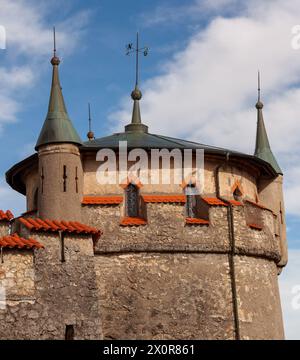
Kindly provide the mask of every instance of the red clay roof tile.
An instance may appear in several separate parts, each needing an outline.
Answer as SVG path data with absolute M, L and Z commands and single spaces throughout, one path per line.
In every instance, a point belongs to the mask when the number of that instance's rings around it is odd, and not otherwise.
M 227 206 L 227 204 L 221 200 L 217 198 L 213 198 L 203 197 L 203 199 L 206 203 L 210 205 L 214 205 L 218 206 L 219 205 L 223 206 Z
M 147 223 L 147 221 L 143 219 L 134 217 L 125 217 L 121 219 L 120 225 L 123 226 L 131 226 L 146 225 Z
M 9 221 L 14 218 L 14 216 L 10 210 L 8 210 L 5 212 L 2 210 L 0 210 L 0 221 Z
M 182 194 L 176 194 L 172 195 L 168 194 L 143 194 L 141 196 L 145 203 L 186 203 L 186 196 Z M 110 204 L 119 204 L 123 202 L 123 196 L 85 196 L 81 204 L 86 205 Z M 217 198 L 209 197 L 203 197 L 203 199 L 208 205 L 215 206 L 228 206 L 225 202 Z M 235 200 L 229 200 L 232 205 L 239 206 L 244 205 L 240 202 Z
M 101 235 L 101 230 L 82 224 L 78 222 L 71 221 L 67 221 L 47 220 L 49 219 L 43 220 L 38 218 L 32 219 L 34 218 L 26 218 L 20 217 L 19 219 L 22 224 L 26 226 L 30 230 L 39 231 L 43 231 L 47 232 L 50 231 L 55 232 L 60 231 L 64 231 L 69 233 L 88 234 L 99 236 Z
M 260 225 L 254 224 L 247 224 L 250 228 L 258 230 L 262 230 L 264 228 Z
M 35 249 L 43 248 L 43 245 L 41 244 L 37 241 L 33 239 L 27 239 L 20 237 L 17 233 L 13 233 L 15 234 L 5 236 L 0 238 L 0 247 L 7 248 L 29 249 L 37 248 Z
M 196 224 L 205 225 L 209 225 L 209 221 L 204 219 L 196 218 L 186 218 L 185 220 L 186 224 Z
M 111 204 L 119 204 L 123 202 L 123 196 L 84 196 L 83 199 L 82 204 L 85 205 L 91 205 L 106 204 L 110 205 Z
M 232 204 L 230 205 L 237 206 L 243 206 L 243 203 L 239 201 L 235 200 L 227 200 Z
M 185 195 L 180 194 L 176 195 L 142 195 L 143 200 L 147 203 L 185 203 Z

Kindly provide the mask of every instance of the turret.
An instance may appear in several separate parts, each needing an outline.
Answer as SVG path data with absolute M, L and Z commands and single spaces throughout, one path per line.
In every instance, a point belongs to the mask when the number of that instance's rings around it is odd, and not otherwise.
M 54 34 L 54 55 L 50 61 L 53 67 L 52 80 L 48 112 L 41 131 L 35 148 L 38 152 L 39 162 L 39 172 L 38 213 L 39 217 L 61 220 L 76 220 L 80 221 L 81 215 L 81 205 L 83 174 L 79 148 L 82 143 L 68 115 L 65 104 L 59 79 L 59 75 L 58 68 L 60 61 L 56 55 L 55 42 L 55 31 Z
M 286 231 L 285 214 L 283 194 L 283 173 L 271 149 L 267 133 L 263 116 L 263 104 L 260 98 L 260 75 L 258 72 L 258 100 L 256 104 L 257 114 L 257 122 L 256 143 L 254 155 L 259 158 L 271 164 L 277 175 L 275 179 L 260 178 L 258 182 L 258 189 L 260 201 L 270 208 L 273 211 L 277 218 L 278 235 L 280 239 L 281 255 L 281 259 L 277 266 L 281 267 L 285 266 L 287 262 L 287 248 Z

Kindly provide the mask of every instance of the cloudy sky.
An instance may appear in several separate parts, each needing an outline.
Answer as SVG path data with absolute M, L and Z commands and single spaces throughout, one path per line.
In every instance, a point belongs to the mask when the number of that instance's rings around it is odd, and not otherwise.
M 93 128 L 98 137 L 120 129 L 129 121 L 131 104 L 129 96 L 134 83 L 134 63 L 132 58 L 125 56 L 125 44 L 134 40 L 136 31 L 140 30 L 141 44 L 150 46 L 150 55 L 142 60 L 141 77 L 143 121 L 149 126 L 151 131 L 251 153 L 255 149 L 257 69 L 261 71 L 264 114 L 272 148 L 285 175 L 285 193 L 290 253 L 289 265 L 280 278 L 287 337 L 300 339 L 300 310 L 295 299 L 300 288 L 300 186 L 298 180 L 300 175 L 300 51 L 291 46 L 300 44 L 292 30 L 300 21 L 299 0 L 185 0 L 120 1 L 114 0 L 66 0 L 62 1 L 0 0 L 0 38 L 4 26 L 6 33 L 6 49 L 0 49 L 0 145 L 1 155 L 0 174 L 4 174 L 11 165 L 31 154 L 46 113 L 49 94 L 51 71 L 50 59 L 52 46 L 51 27 L 56 24 L 58 53 L 61 58 L 61 80 L 70 116 L 83 139 L 87 131 L 87 102 L 92 103 Z M 0 208 L 13 210 L 17 214 L 25 209 L 24 198 L 9 190 L 3 175 L 0 179 Z

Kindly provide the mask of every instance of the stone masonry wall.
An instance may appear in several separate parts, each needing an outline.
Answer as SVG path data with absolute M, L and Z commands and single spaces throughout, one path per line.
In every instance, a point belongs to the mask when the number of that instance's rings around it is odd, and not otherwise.
M 45 246 L 45 248 L 34 251 L 35 302 L 20 302 L 13 306 L 9 304 L 5 309 L 0 310 L 0 339 L 64 339 L 66 325 L 74 325 L 75 339 L 98 339 L 102 338 L 98 300 L 98 295 L 93 257 L 93 248 L 92 239 L 86 236 L 65 236 L 65 262 L 61 262 L 61 245 L 57 234 L 30 234 Z
M 35 291 L 33 261 L 33 250 L 19 250 L 3 249 L 3 257 L 0 262 L 0 287 L 5 290 L 6 301 L 10 304 L 14 305 L 21 301 L 34 301 Z
M 219 207 L 210 208 L 210 226 L 189 225 L 185 226 L 184 206 L 175 204 L 146 204 L 148 225 L 144 226 L 140 226 L 124 227 L 119 225 L 122 214 L 122 206 L 83 206 L 83 217 L 85 222 L 91 225 L 102 229 L 103 233 L 95 249 L 96 252 L 119 251 L 127 251 L 131 250 L 140 251 L 163 250 L 182 251 L 186 250 L 221 251 L 227 251 L 229 246 L 227 231 L 227 208 Z

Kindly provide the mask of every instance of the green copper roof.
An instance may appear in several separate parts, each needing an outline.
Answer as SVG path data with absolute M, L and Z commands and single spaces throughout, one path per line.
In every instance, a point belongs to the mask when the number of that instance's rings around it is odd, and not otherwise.
M 149 133 L 141 132 L 130 131 L 126 131 L 121 133 L 115 133 L 115 134 L 99 138 L 89 141 L 83 143 L 82 150 L 108 148 L 112 148 L 118 149 L 120 141 L 127 141 L 127 147 L 131 149 L 133 148 L 154 149 L 177 149 L 202 149 L 208 152 L 212 153 L 216 153 L 225 154 L 228 152 L 238 155 L 246 155 L 239 152 L 218 147 L 212 146 L 207 145 L 199 143 L 161 135 Z
M 272 165 L 272 166 L 277 173 L 278 174 L 283 174 L 283 173 L 277 162 L 275 157 L 271 150 L 264 122 L 262 109 L 263 107 L 263 103 L 259 100 L 256 105 L 257 111 L 257 123 L 256 144 L 255 151 L 254 155 L 259 158 L 267 162 Z
M 69 143 L 82 144 L 81 140 L 74 127 L 68 115 L 63 97 L 59 79 L 58 67 L 60 60 L 56 56 L 52 58 L 51 63 L 53 66 L 53 70 L 51 90 L 49 103 L 48 112 L 41 131 L 35 148 L 36 150 L 42 145 L 53 143 Z

